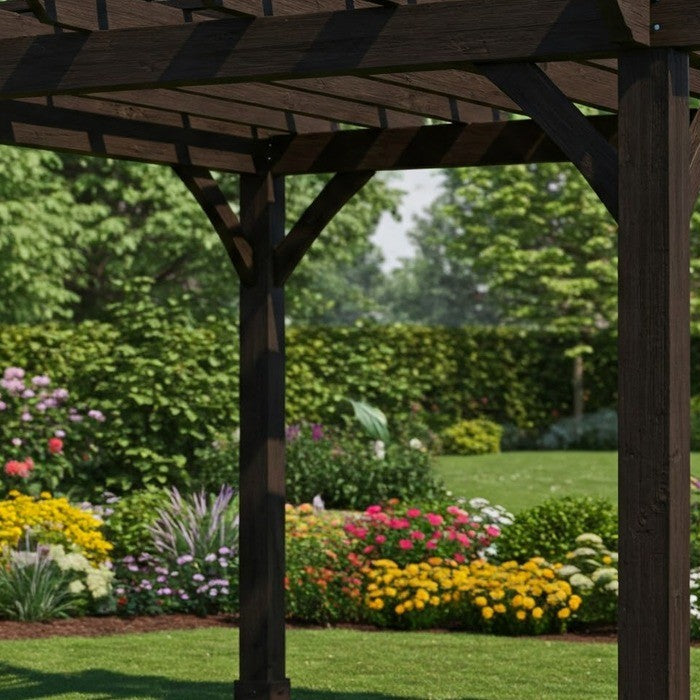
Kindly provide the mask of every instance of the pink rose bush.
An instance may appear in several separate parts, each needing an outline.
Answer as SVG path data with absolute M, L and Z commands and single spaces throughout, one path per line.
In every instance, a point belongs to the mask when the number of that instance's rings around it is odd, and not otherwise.
M 30 494 L 37 495 L 42 491 L 60 492 L 65 475 L 73 476 L 84 471 L 87 484 L 90 480 L 87 468 L 98 450 L 91 440 L 96 426 L 105 421 L 105 416 L 97 409 L 85 410 L 70 404 L 70 391 L 63 387 L 54 387 L 51 379 L 47 374 L 32 375 L 20 367 L 8 367 L 3 372 L 0 382 L 0 464 L 4 477 L 0 482 L 0 496 L 17 487 Z
M 349 518 L 344 527 L 354 557 L 361 562 L 377 559 L 389 559 L 401 565 L 423 561 L 431 557 L 439 557 L 452 560 L 459 564 L 482 557 L 489 553 L 501 533 L 500 520 L 505 524 L 512 522 L 512 516 L 503 509 L 491 506 L 487 501 L 479 499 L 475 507 L 463 502 L 430 508 L 420 508 L 403 505 L 394 500 L 385 505 L 376 504 L 368 507 L 361 516 Z

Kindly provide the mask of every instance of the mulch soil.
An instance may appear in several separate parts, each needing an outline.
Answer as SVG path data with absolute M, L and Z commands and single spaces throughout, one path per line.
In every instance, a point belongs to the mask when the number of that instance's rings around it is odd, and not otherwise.
M 0 640 L 14 640 L 69 636 L 91 637 L 176 630 L 185 630 L 216 627 L 234 628 L 238 621 L 230 615 L 223 615 L 202 617 L 180 614 L 167 615 L 126 618 L 111 616 L 73 618 L 46 622 L 26 622 L 0 621 Z M 543 635 L 535 638 L 541 640 L 575 642 L 579 643 L 602 642 L 613 643 L 617 642 L 616 629 L 608 627 L 556 635 Z M 364 625 L 337 625 L 343 629 L 354 629 L 368 633 L 375 632 L 376 628 Z M 311 625 L 288 625 L 293 628 L 321 629 Z M 429 632 L 451 634 L 446 630 L 432 630 Z

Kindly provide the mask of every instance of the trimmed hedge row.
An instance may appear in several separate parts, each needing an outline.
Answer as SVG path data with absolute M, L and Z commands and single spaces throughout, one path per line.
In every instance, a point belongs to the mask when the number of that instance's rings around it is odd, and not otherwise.
M 196 463 L 212 469 L 226 468 L 227 458 L 213 453 L 223 444 L 230 444 L 232 429 L 237 425 L 238 353 L 237 329 L 232 324 L 216 323 L 195 328 L 171 324 L 157 310 L 133 308 L 113 325 L 92 323 L 70 326 L 0 327 L 0 366 L 21 365 L 31 372 L 47 372 L 54 380 L 108 415 L 101 437 L 100 481 L 118 492 L 149 483 L 195 484 L 202 474 Z M 469 328 L 455 329 L 359 324 L 352 327 L 291 327 L 288 332 L 287 413 L 289 423 L 305 420 L 336 424 L 347 409 L 343 397 L 359 398 L 379 406 L 392 417 L 408 414 L 416 402 L 426 409 L 419 415 L 434 429 L 444 428 L 458 419 L 483 415 L 499 423 L 510 423 L 525 429 L 543 427 L 571 411 L 571 362 L 563 353 L 576 342 L 566 336 L 500 328 Z M 615 404 L 616 396 L 615 337 L 601 333 L 592 343 L 596 352 L 586 361 L 587 411 Z M 694 339 L 694 367 L 698 366 L 700 338 Z

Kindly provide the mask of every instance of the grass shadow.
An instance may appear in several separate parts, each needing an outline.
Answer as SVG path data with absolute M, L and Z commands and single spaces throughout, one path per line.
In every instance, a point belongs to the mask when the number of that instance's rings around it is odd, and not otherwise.
M 233 698 L 233 683 L 221 682 L 182 681 L 162 676 L 135 676 L 102 669 L 91 669 L 75 673 L 53 673 L 2 663 L 0 667 L 0 699 L 5 700 L 36 700 L 55 697 L 66 694 L 81 694 L 94 700 L 153 698 L 172 700 L 219 700 Z M 292 700 L 421 700 L 420 698 L 368 692 L 339 692 L 292 687 Z M 461 700 L 480 700 L 477 698 L 464 696 Z

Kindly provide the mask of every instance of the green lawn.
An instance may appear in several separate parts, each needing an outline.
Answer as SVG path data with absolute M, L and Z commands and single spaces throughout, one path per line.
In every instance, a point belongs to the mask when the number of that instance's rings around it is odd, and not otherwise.
M 293 683 L 294 700 L 578 700 L 585 695 L 588 700 L 608 700 L 616 695 L 616 645 L 609 644 L 568 643 L 519 638 L 503 638 L 453 633 L 364 632 L 331 629 L 325 630 L 290 630 L 288 637 L 288 671 Z M 63 638 L 0 643 L 0 696 L 3 700 L 113 698 L 202 700 L 231 697 L 231 685 L 236 673 L 237 631 L 215 629 L 95 638 Z M 693 697 L 700 697 L 700 649 L 693 649 Z
M 589 495 L 606 497 L 616 503 L 617 497 L 617 452 L 540 451 L 536 452 L 515 452 L 469 457 L 443 456 L 436 459 L 437 469 L 454 495 L 471 497 L 478 496 L 488 498 L 491 502 L 503 505 L 515 512 L 539 503 L 547 497 L 566 495 Z M 700 453 L 694 453 L 692 457 L 693 472 L 700 475 Z

